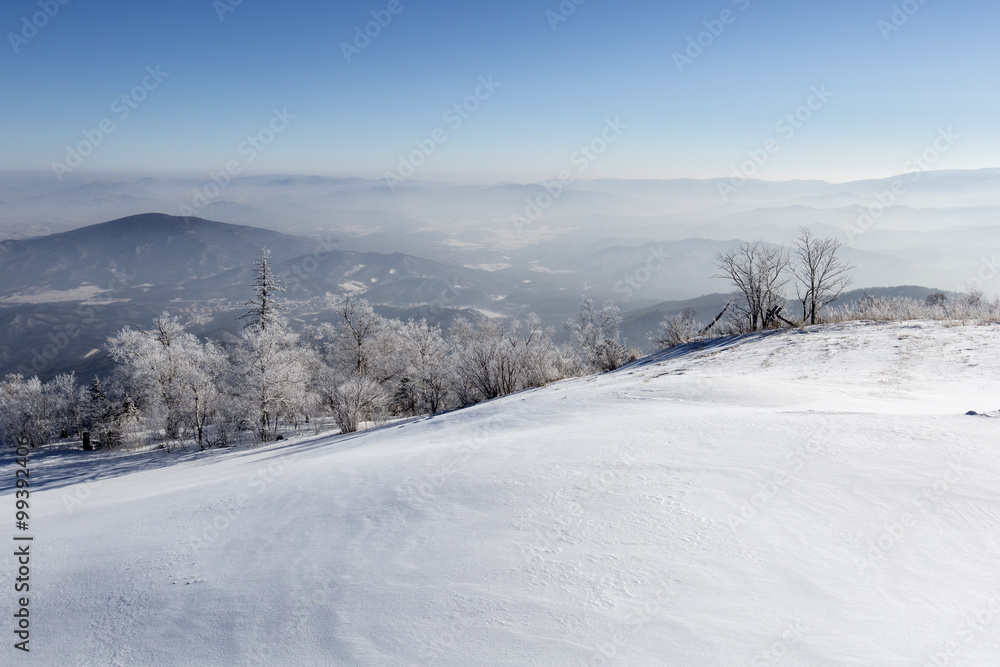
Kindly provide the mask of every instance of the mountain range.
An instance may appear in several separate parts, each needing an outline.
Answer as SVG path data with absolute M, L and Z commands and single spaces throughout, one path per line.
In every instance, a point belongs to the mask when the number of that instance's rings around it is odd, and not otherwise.
M 143 326 L 163 309 L 181 315 L 193 332 L 230 341 L 238 333 L 257 255 L 264 246 L 270 250 L 275 273 L 286 283 L 289 315 L 301 325 L 329 319 L 331 305 L 349 294 L 366 298 L 387 316 L 424 318 L 447 327 L 456 317 L 474 310 L 491 317 L 522 317 L 534 311 L 559 341 L 567 337 L 562 323 L 574 315 L 583 296 L 618 305 L 624 315 L 623 332 L 629 345 L 648 350 L 647 336 L 662 317 L 691 307 L 702 320 L 711 320 L 726 303 L 726 282 L 715 277 L 714 257 L 739 241 L 695 238 L 658 241 L 614 234 L 543 238 L 521 248 L 497 249 L 481 239 L 479 245 L 428 231 L 349 233 L 342 228 L 308 237 L 263 228 L 160 213 L 145 213 L 46 235 L 0 241 L 0 375 L 14 371 L 46 377 L 71 369 L 86 374 L 106 372 L 105 340 L 125 326 Z M 855 285 L 878 285 L 880 275 L 896 275 L 901 283 L 920 284 L 924 270 L 889 254 L 889 247 L 870 252 L 845 247 L 844 257 L 857 265 Z M 401 252 L 409 240 L 424 234 L 438 238 L 412 244 L 429 258 Z M 381 245 L 391 246 L 389 253 L 374 250 Z

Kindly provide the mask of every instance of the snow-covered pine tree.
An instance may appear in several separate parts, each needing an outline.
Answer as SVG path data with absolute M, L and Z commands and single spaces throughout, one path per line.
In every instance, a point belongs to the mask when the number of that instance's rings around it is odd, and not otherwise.
M 282 315 L 284 308 L 277 300 L 278 295 L 285 291 L 285 287 L 274 274 L 271 264 L 271 251 L 267 248 L 262 248 L 255 263 L 252 285 L 256 296 L 244 304 L 251 307 L 240 319 L 248 319 L 246 327 L 252 328 L 265 329 Z

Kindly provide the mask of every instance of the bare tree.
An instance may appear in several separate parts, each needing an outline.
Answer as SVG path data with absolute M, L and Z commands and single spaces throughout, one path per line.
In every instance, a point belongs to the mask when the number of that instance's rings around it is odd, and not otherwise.
M 822 309 L 838 299 L 843 291 L 851 284 L 852 280 L 848 273 L 855 267 L 844 262 L 838 255 L 839 250 L 844 246 L 844 242 L 834 238 L 817 238 L 806 227 L 799 229 L 799 235 L 793 245 L 793 252 L 797 261 L 791 269 L 796 280 L 796 292 L 803 309 L 802 319 L 812 324 L 816 323 Z
M 733 304 L 738 318 L 742 319 L 747 331 L 755 331 L 772 326 L 777 320 L 777 316 L 786 302 L 783 292 L 788 281 L 789 255 L 785 248 L 757 241 L 741 243 L 739 247 L 716 255 L 716 262 L 719 272 L 716 277 L 728 279 L 734 287 L 735 298 Z

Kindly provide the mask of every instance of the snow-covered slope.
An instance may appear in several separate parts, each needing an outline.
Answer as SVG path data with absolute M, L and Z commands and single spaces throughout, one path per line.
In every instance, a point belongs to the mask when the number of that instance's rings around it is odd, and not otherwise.
M 1000 326 L 948 326 L 932 323 L 833 326 L 727 340 L 711 348 L 675 350 L 609 375 L 569 381 L 456 412 L 349 437 L 313 438 L 249 450 L 168 456 L 160 453 L 103 457 L 81 452 L 37 457 L 31 479 L 35 485 L 31 655 L 18 662 L 43 665 L 581 665 L 995 665 L 1000 642 L 1000 419 L 965 414 L 1000 409 Z M 10 626 L 12 558 L 3 566 L 3 615 Z M 12 512 L 12 466 L 6 465 L 0 507 Z

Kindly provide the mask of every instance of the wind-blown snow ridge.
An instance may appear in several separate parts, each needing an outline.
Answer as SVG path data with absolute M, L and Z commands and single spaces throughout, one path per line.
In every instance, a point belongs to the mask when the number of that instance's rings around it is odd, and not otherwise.
M 1000 479 L 1000 419 L 966 416 L 968 409 L 993 415 L 1000 406 L 1000 326 L 955 326 L 919 322 L 875 325 L 846 324 L 744 337 L 667 351 L 616 373 L 561 382 L 445 415 L 398 424 L 356 436 L 299 439 L 264 448 L 198 455 L 38 456 L 32 475 L 36 491 L 32 665 L 409 665 L 413 664 L 834 665 L 991 664 L 1000 644 Z M 0 507 L 12 504 L 10 482 L 5 476 Z

